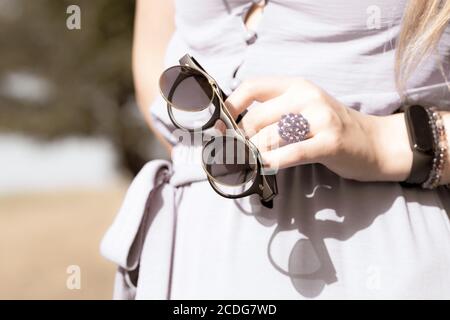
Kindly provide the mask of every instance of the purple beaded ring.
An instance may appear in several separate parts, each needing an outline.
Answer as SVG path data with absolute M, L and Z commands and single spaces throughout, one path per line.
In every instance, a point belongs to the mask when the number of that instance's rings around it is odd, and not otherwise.
M 309 123 L 306 118 L 300 114 L 296 114 L 291 113 L 283 115 L 278 123 L 278 133 L 282 139 L 289 143 L 293 143 L 305 140 L 310 131 Z

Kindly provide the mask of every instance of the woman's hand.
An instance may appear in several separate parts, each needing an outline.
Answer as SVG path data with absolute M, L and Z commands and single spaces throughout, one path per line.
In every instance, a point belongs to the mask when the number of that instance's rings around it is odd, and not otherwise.
M 412 158 L 405 122 L 401 114 L 379 117 L 361 113 L 345 106 L 317 86 L 300 78 L 280 78 L 271 77 L 247 80 L 227 99 L 226 103 L 231 113 L 235 116 L 241 113 L 256 101 L 262 103 L 250 108 L 240 124 L 246 134 L 261 152 L 265 165 L 272 168 L 285 168 L 308 163 L 320 163 L 344 178 L 366 181 L 402 181 L 406 179 L 411 168 Z M 310 133 L 308 139 L 297 143 L 287 144 L 279 137 L 277 124 L 283 114 L 301 113 L 310 123 Z

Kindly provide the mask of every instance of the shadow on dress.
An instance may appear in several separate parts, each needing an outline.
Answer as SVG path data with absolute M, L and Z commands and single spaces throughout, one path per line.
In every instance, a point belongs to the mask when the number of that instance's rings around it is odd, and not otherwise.
M 312 298 L 316 297 L 323 291 L 326 286 L 338 281 L 338 277 L 324 239 L 335 239 L 341 241 L 346 241 L 360 231 L 369 227 L 377 217 L 387 212 L 397 198 L 399 185 L 391 183 L 368 183 L 347 180 L 340 178 L 325 167 L 316 164 L 300 167 L 290 168 L 288 173 L 279 176 L 283 178 L 278 180 L 279 194 L 275 201 L 273 210 L 264 208 L 260 205 L 258 199 L 253 198 L 250 210 L 246 210 L 240 203 L 236 201 L 243 213 L 254 216 L 259 223 L 269 227 L 275 226 L 275 230 L 268 244 L 268 253 L 269 259 L 275 269 L 289 277 L 294 287 L 302 296 Z M 298 238 L 292 248 L 285 268 L 281 267 L 272 256 L 272 243 L 277 236 L 283 232 L 296 232 Z M 298 197 L 300 201 L 287 201 Z

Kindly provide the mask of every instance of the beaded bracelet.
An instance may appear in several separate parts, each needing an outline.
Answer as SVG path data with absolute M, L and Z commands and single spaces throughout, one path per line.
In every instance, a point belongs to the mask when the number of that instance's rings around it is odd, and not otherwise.
M 447 160 L 447 150 L 448 146 L 444 123 L 440 114 L 435 107 L 427 108 L 429 120 L 433 132 L 434 150 L 434 156 L 431 170 L 428 178 L 422 185 L 423 188 L 429 189 L 433 189 L 439 186 L 443 171 L 445 167 Z

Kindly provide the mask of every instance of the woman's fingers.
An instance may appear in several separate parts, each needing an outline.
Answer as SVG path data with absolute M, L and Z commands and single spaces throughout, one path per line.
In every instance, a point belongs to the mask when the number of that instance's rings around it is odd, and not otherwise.
M 268 168 L 276 170 L 285 168 L 304 164 L 319 163 L 327 151 L 323 143 L 320 135 L 300 142 L 285 145 L 279 148 L 260 153 L 263 159 L 264 165 Z
M 311 104 L 307 102 L 301 104 L 293 102 L 293 99 L 287 94 L 274 98 L 253 108 L 246 114 L 242 120 L 241 125 L 248 137 L 252 137 L 257 134 L 266 127 L 273 125 L 277 125 L 283 115 L 290 114 L 288 113 L 300 114 L 307 120 L 310 126 L 310 132 L 313 134 L 323 128 L 326 122 L 327 111 L 323 110 L 317 105 Z
M 235 118 L 249 107 L 254 102 L 264 102 L 283 94 L 292 83 L 292 78 L 282 77 L 262 77 L 244 81 L 230 96 L 229 96 L 225 103 L 230 112 Z
M 278 124 L 272 124 L 260 130 L 257 134 L 250 138 L 250 140 L 256 147 L 261 153 L 264 152 L 281 147 L 288 143 L 282 139 L 278 132 Z
M 246 134 L 260 151 L 266 166 L 273 169 L 284 168 L 303 164 L 320 162 L 326 158 L 327 153 L 333 153 L 333 148 L 326 138 L 339 121 L 339 116 L 334 109 L 330 107 L 330 99 L 321 89 L 309 82 L 300 78 L 257 78 L 243 83 L 226 101 L 227 108 L 234 117 L 246 110 L 255 101 L 262 103 L 251 108 L 243 118 L 241 124 Z M 283 115 L 288 113 L 302 114 L 309 123 L 310 131 L 306 140 L 288 145 L 280 136 L 278 130 L 278 123 Z
M 247 82 L 239 87 L 227 100 L 232 106 L 230 106 L 233 115 L 242 113 L 246 109 L 247 111 L 240 124 L 248 137 L 252 137 L 263 128 L 279 121 L 282 115 L 290 113 L 303 113 L 303 110 L 312 108 L 316 111 L 322 105 L 323 99 L 323 94 L 321 90 L 312 84 L 304 80 L 300 79 L 279 78 L 272 79 L 259 78 Z M 263 102 L 247 110 L 247 109 L 254 101 Z
M 287 144 L 281 137 L 279 133 L 278 121 L 281 119 L 281 115 L 290 112 L 299 113 L 294 110 L 288 109 L 287 112 L 279 111 L 272 111 L 276 118 L 276 121 L 262 128 L 254 135 L 249 135 L 250 139 L 260 152 L 263 152 L 278 148 Z M 325 130 L 328 125 L 326 121 L 326 112 L 314 106 L 312 106 L 302 110 L 301 115 L 308 121 L 309 127 L 309 132 L 305 139 L 311 138 L 321 131 Z M 262 120 L 265 125 L 266 120 Z
M 268 151 L 279 148 L 288 144 L 285 140 L 280 137 L 278 123 L 274 123 L 262 129 L 256 134 L 250 138 L 251 142 L 255 145 L 260 152 Z M 314 131 L 310 129 L 309 133 L 306 137 L 306 139 L 313 137 L 313 133 Z
M 261 130 L 261 129 L 279 121 L 279 120 L 283 114 L 287 114 L 291 112 L 297 113 L 299 108 L 291 98 L 286 94 L 281 95 L 260 104 L 254 107 L 255 108 L 250 108 L 243 118 L 240 125 L 243 129 L 248 137 L 252 137 Z

